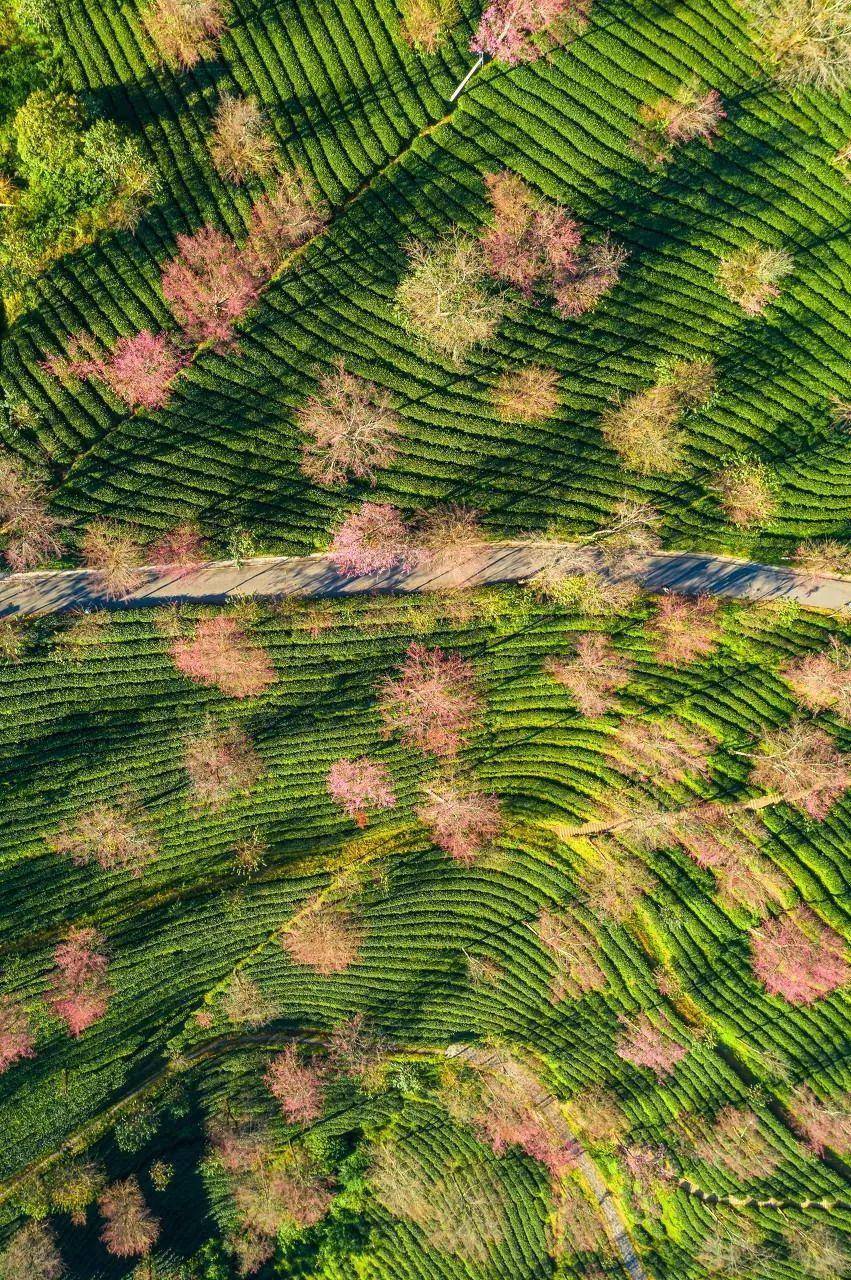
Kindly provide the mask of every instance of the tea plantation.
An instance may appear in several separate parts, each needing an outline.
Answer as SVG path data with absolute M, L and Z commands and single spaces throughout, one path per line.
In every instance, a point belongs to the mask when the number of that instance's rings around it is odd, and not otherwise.
M 3 669 L 3 989 L 31 1018 L 34 1054 L 2 1075 L 4 1221 L 9 1230 L 28 1214 L 53 1223 L 69 1273 L 89 1277 L 132 1273 L 99 1244 L 100 1214 L 84 1207 L 75 1227 L 56 1207 L 89 1165 L 111 1181 L 135 1175 L 162 1230 L 149 1262 L 133 1275 L 231 1275 L 227 1243 L 240 1221 L 224 1172 L 207 1145 L 211 1123 L 248 1114 L 280 1153 L 305 1144 L 335 1196 L 321 1221 L 279 1231 L 269 1275 L 354 1276 L 619 1274 L 619 1261 L 572 1160 L 557 1175 L 515 1143 L 496 1156 L 479 1129 L 457 1112 L 465 1081 L 447 1077 L 446 1047 L 473 1046 L 487 1059 L 520 1061 L 555 1099 L 607 1183 L 647 1276 L 733 1274 L 706 1263 L 706 1239 L 724 1231 L 752 1250 L 753 1276 L 802 1275 L 801 1242 L 823 1225 L 838 1250 L 849 1225 L 847 1134 L 814 1148 L 799 1117 L 803 1085 L 836 1116 L 847 1106 L 848 997 L 841 989 L 807 1004 L 770 994 L 754 974 L 753 932 L 807 905 L 840 936 L 848 936 L 848 802 L 840 799 L 820 822 L 776 798 L 766 807 L 742 808 L 762 794 L 748 777 L 761 740 L 795 714 L 797 703 L 780 668 L 829 642 L 830 620 L 794 612 L 726 606 L 713 653 L 676 670 L 659 661 L 650 604 L 605 627 L 631 674 L 610 713 L 587 718 L 543 664 L 570 656 L 590 623 L 513 588 L 478 594 L 459 621 L 451 599 L 237 607 L 239 625 L 270 654 L 278 680 L 259 696 L 237 702 L 178 675 L 170 655 L 177 635 L 191 633 L 199 612 L 114 614 L 81 634 L 79 620 L 30 623 L 23 652 Z M 382 732 L 375 690 L 401 666 L 411 634 L 473 662 L 485 713 L 453 770 L 500 799 L 503 830 L 475 860 L 460 863 L 432 843 L 416 807 L 438 775 L 419 752 Z M 497 1228 L 461 1242 L 410 1208 L 388 1211 L 374 1193 L 372 1156 L 383 1141 L 416 1165 L 430 1202 L 440 1175 L 485 1177 Z M 354 1014 L 365 1015 L 360 1037 L 380 1038 L 380 1067 L 358 1078 L 331 1073 L 321 1117 L 287 1124 L 263 1080 L 273 1055 L 299 1039 L 306 1060 L 324 1061 L 329 1035 Z M 109 958 L 108 1011 L 75 1038 L 50 1010 L 56 946 L 72 926 L 98 929 Z M 752 819 L 741 856 L 744 880 L 726 886 L 669 836 L 646 837 L 647 807 L 687 814 L 709 799 Z M 139 873 L 78 864 L 55 850 L 54 834 L 77 815 L 121 797 L 156 852 Z M 213 806 L 200 804 L 186 775 L 186 743 L 194 734 L 238 726 L 253 743 L 262 765 L 253 782 Z M 617 727 L 674 723 L 706 746 L 709 767 L 641 780 L 616 745 Z M 329 799 L 324 780 L 334 760 L 367 755 L 388 767 L 398 803 L 360 829 Z M 318 896 L 357 923 L 355 960 L 326 974 L 299 961 L 284 942 Z M 542 910 L 591 927 L 594 962 L 588 973 L 544 939 Z M 673 1050 L 657 1069 L 621 1057 L 623 1030 L 645 1014 Z M 475 1220 L 482 1188 L 447 1200 L 456 1221 Z M 249 1010 L 228 1001 L 235 976 L 254 984 Z M 722 1142 L 718 1114 L 733 1106 L 744 1128 Z M 828 716 L 822 726 L 847 751 L 848 730 Z M 237 856 L 247 841 L 259 852 L 251 863 Z
M 737 603 L 640 593 L 642 564 L 661 547 L 796 564 L 804 574 L 851 574 L 851 9 L 847 0 L 493 0 L 110 0 L 0 0 L 0 554 L 5 575 L 84 567 L 104 608 L 0 623 L 0 1280 L 296 1280 L 838 1280 L 851 1274 L 851 635 L 847 617 L 789 603 Z M 522 585 L 229 603 L 220 609 L 181 601 L 180 581 L 201 562 L 325 551 L 337 577 L 450 570 L 488 538 L 590 544 L 599 573 L 560 561 Z M 140 567 L 173 576 L 173 606 L 129 608 Z

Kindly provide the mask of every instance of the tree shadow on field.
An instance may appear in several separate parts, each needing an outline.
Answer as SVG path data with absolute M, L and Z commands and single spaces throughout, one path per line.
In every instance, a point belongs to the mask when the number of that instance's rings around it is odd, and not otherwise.
M 94 1155 L 105 1166 L 110 1183 L 133 1175 L 137 1178 L 149 1209 L 162 1225 L 156 1248 L 157 1256 L 173 1256 L 178 1263 L 191 1257 L 203 1244 L 214 1226 L 205 1187 L 198 1166 L 205 1153 L 206 1116 L 197 1082 L 193 1079 L 186 1084 L 186 1113 L 175 1122 L 170 1116 L 164 1118 L 152 1140 L 137 1153 L 124 1153 L 117 1148 L 111 1134 L 95 1145 Z M 66 1217 L 52 1219 L 58 1230 L 60 1250 L 72 1280 L 123 1280 L 128 1274 L 128 1261 L 111 1257 L 98 1237 L 104 1221 L 94 1206 L 89 1210 L 84 1228 L 75 1228 Z M 157 1190 L 151 1182 L 150 1167 L 157 1160 L 174 1166 L 174 1173 L 165 1189 Z

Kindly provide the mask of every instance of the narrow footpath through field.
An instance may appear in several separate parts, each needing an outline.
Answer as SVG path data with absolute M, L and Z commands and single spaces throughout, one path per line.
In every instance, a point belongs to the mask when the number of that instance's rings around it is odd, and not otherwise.
M 0 619 L 84 610 L 150 607 L 179 602 L 217 605 L 239 597 L 271 598 L 288 595 L 328 597 L 375 592 L 419 592 L 526 580 L 559 560 L 607 575 L 599 550 L 566 543 L 532 539 L 482 543 L 450 567 L 402 569 L 350 579 L 339 572 L 325 553 L 299 557 L 263 557 L 241 561 L 210 561 L 186 570 L 143 567 L 138 570 L 138 586 L 120 598 L 111 598 L 103 589 L 97 571 L 81 569 L 11 574 L 0 580 Z M 851 611 L 851 578 L 820 576 L 732 557 L 696 552 L 662 552 L 647 556 L 631 574 L 649 592 L 673 591 L 689 595 L 704 594 L 751 601 L 780 600 L 835 612 Z

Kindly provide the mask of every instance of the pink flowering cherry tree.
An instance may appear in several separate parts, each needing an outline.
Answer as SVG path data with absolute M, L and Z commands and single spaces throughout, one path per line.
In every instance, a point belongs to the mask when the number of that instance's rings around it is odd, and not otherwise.
M 393 808 L 397 801 L 388 768 L 382 764 L 362 757 L 354 760 L 344 758 L 335 762 L 328 771 L 326 785 L 329 795 L 360 828 L 367 825 L 367 811 Z

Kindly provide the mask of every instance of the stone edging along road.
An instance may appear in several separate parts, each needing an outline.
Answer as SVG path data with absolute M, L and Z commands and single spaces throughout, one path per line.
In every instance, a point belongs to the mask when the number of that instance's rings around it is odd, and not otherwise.
M 182 573 L 164 568 L 143 567 L 137 571 L 138 586 L 118 600 L 104 594 L 96 571 L 83 569 L 10 574 L 0 580 L 0 618 L 23 617 L 83 610 L 153 607 L 181 601 L 202 604 L 221 604 L 239 597 L 273 598 L 287 595 L 329 597 L 376 592 L 416 592 L 526 580 L 547 567 L 568 559 L 571 567 L 606 572 L 598 550 L 593 548 L 536 539 L 482 543 L 449 567 L 402 569 L 351 579 L 337 571 L 326 553 L 299 557 L 263 557 L 242 561 L 210 561 Z M 832 612 L 851 611 L 851 579 L 813 575 L 782 567 L 700 552 L 662 552 L 648 556 L 631 574 L 649 592 L 673 591 L 689 595 L 707 594 L 731 599 L 788 601 Z

